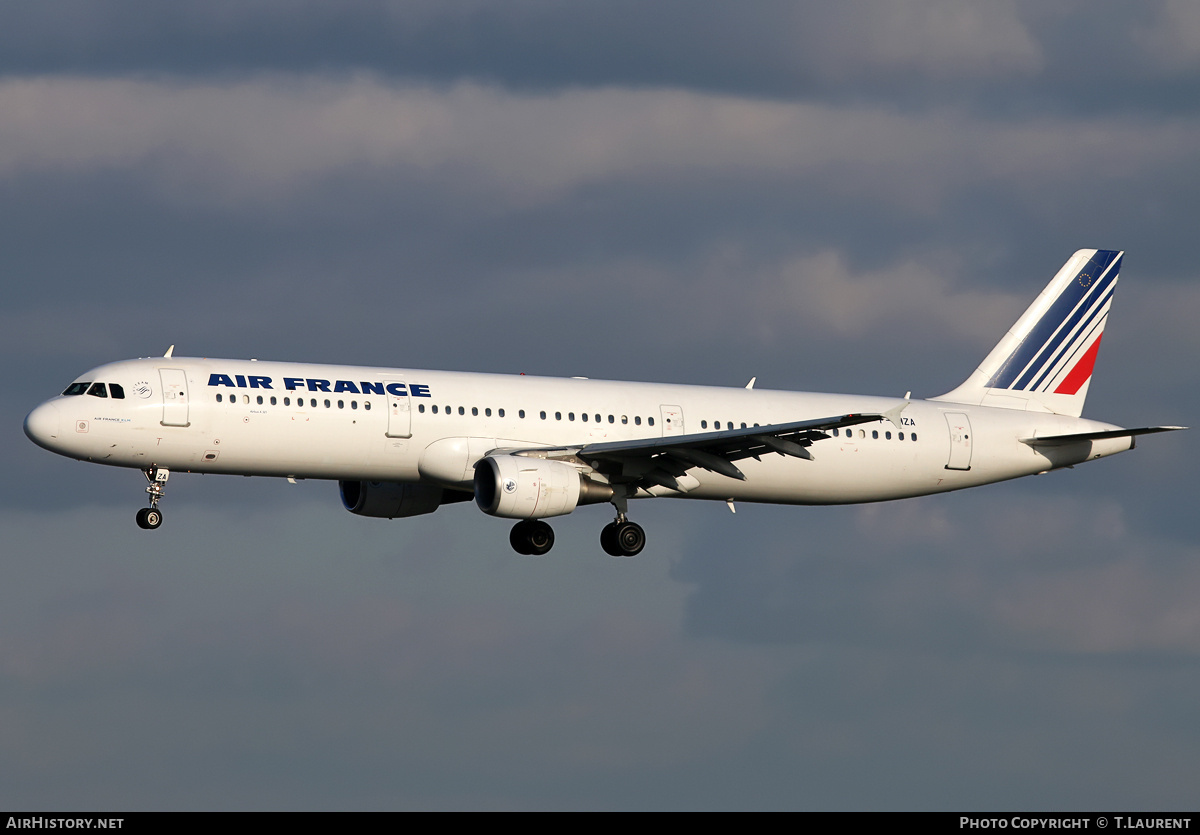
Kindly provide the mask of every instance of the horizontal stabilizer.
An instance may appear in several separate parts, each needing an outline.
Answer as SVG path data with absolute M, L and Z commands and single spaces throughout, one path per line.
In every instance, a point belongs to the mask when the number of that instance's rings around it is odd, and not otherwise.
M 1032 446 L 1056 446 L 1087 441 L 1136 436 L 1171 431 L 1184 430 L 1189 427 L 1175 426 L 1158 426 L 1126 429 L 1057 435 L 1038 438 L 1022 439 L 1022 443 Z

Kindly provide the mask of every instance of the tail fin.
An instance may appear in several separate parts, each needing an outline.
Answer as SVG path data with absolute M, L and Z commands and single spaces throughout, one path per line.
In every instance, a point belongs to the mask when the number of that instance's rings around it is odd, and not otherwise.
M 1076 252 L 970 377 L 955 390 L 931 399 L 967 404 L 1050 412 L 1077 417 L 1081 415 L 1124 252 L 1088 249 Z

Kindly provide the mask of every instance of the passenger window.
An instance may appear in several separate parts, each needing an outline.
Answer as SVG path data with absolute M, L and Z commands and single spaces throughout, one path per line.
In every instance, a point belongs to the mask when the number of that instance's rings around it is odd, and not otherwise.
M 365 401 L 364 404 L 364 410 L 369 410 L 371 409 L 371 405 L 370 401 Z
M 647 420 L 648 425 L 653 426 L 654 424 L 654 418 L 652 417 L 648 417 Z
M 610 414 L 609 416 L 608 414 L 608 421 L 611 425 L 615 423 L 615 419 L 614 415 Z
M 125 397 L 122 385 L 117 384 L 109 384 L 110 395 L 114 399 L 124 399 Z
M 318 404 L 316 399 L 314 399 L 316 398 L 310 399 L 310 404 L 312 408 L 317 408 Z
M 261 406 L 264 402 L 263 396 L 259 395 L 257 397 L 257 404 Z
M 901 432 L 899 433 L 898 434 L 898 439 L 901 441 L 905 440 L 905 433 Z
M 701 428 L 704 429 L 708 428 L 708 424 L 707 420 L 702 420 L 701 423 Z
M 555 412 L 555 419 L 561 421 L 562 417 L 562 416 L 561 412 Z
M 641 417 L 639 416 L 635 416 L 634 421 L 635 425 L 641 425 Z
M 89 395 L 101 398 L 107 398 L 107 391 L 104 383 L 95 382 L 86 393 Z
M 596 413 L 595 418 L 595 422 L 600 423 L 601 421 L 601 415 Z
M 892 435 L 891 431 L 886 431 L 885 434 L 885 439 L 890 440 L 891 440 L 892 436 Z
M 243 395 L 243 404 L 248 405 L 249 405 L 250 401 L 249 395 Z
M 291 405 L 290 401 L 290 397 L 285 397 L 283 402 L 285 406 L 289 406 Z M 218 398 L 219 400 L 219 395 Z
M 540 414 L 540 418 L 543 420 L 547 419 L 547 414 L 545 411 L 541 411 Z
M 344 401 L 342 400 L 337 400 L 337 405 L 339 409 L 344 409 Z
M 69 386 L 62 394 L 66 396 L 84 395 L 91 383 L 89 382 L 77 382 Z
M 872 430 L 872 438 L 874 439 L 878 439 L 879 435 L 878 430 Z
M 493 411 L 489 408 L 485 408 L 485 416 L 490 417 Z
M 276 396 L 271 396 L 270 399 L 270 405 L 275 406 L 277 405 L 277 400 Z
M 220 403 L 221 402 L 223 401 L 223 397 L 221 393 L 217 393 L 216 396 L 216 402 Z
M 418 410 L 421 414 L 425 412 L 425 404 L 418 404 Z M 357 408 L 356 401 L 352 401 L 352 408 Z M 436 411 L 436 407 L 435 408 Z
M 569 421 L 574 421 L 575 419 L 575 414 L 574 412 L 570 412 L 569 411 L 568 416 Z
M 588 414 L 586 413 L 582 413 L 581 417 L 582 421 L 587 422 L 588 420 Z
M 330 408 L 331 406 L 331 401 L 328 399 L 324 399 L 324 404 L 325 408 Z
M 351 406 L 352 410 L 357 410 L 358 406 L 357 401 L 351 401 Z M 420 411 L 424 412 L 424 406 L 422 403 L 420 406 Z
M 478 416 L 478 408 L 476 407 L 472 407 L 471 412 L 473 416 Z
M 458 414 L 461 415 L 465 415 L 465 407 L 461 406 L 459 407 L 458 408 Z
M 911 441 L 917 441 L 917 437 L 916 433 L 911 433 L 910 437 Z
M 628 424 L 628 416 L 622 414 L 621 419 L 622 424 Z

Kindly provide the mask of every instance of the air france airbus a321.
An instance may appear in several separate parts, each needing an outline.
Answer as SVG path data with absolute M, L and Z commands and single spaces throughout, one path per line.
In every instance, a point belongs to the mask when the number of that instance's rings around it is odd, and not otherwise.
M 153 530 L 163 522 L 159 506 L 170 471 L 338 480 L 344 506 L 357 515 L 392 518 L 420 515 L 471 497 L 485 514 L 517 520 L 509 541 L 518 553 L 540 555 L 551 550 L 555 534 L 543 519 L 569 513 L 581 504 L 612 503 L 617 517 L 600 532 L 602 549 L 613 556 L 636 556 L 646 543 L 643 528 L 627 519 L 629 499 L 659 496 L 805 505 L 874 502 L 956 490 L 1066 467 L 1132 449 L 1137 435 L 1183 428 L 1163 425 L 1130 429 L 1080 418 L 1122 260 L 1121 251 L 1079 250 L 1072 257 L 970 377 L 952 392 L 925 400 L 759 390 L 727 388 L 217 359 L 153 358 L 114 362 L 88 372 L 26 416 L 24 431 L 37 445 L 72 458 L 144 471 L 150 503 L 136 514 L 140 527 Z

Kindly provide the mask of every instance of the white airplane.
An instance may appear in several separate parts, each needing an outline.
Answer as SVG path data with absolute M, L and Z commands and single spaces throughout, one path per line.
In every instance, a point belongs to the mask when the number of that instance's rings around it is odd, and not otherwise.
M 838 504 L 882 501 L 955 490 L 1068 467 L 1133 448 L 1137 435 L 1185 428 L 1172 426 L 1125 428 L 1080 418 L 1124 253 L 1082 249 L 1076 252 L 971 376 L 952 392 L 925 400 L 759 390 L 728 388 L 215 359 L 163 357 L 113 362 L 89 371 L 26 416 L 24 431 L 39 446 L 74 459 L 143 470 L 150 504 L 137 513 L 138 526 L 152 530 L 162 523 L 161 502 L 170 471 L 338 480 L 344 506 L 357 515 L 392 518 L 420 515 L 471 497 L 485 514 L 518 520 L 509 541 L 518 553 L 544 555 L 554 545 L 553 529 L 542 519 L 572 512 L 579 504 L 612 503 L 617 518 L 602 529 L 601 546 L 611 556 L 635 556 L 645 546 L 645 531 L 627 518 L 629 499 L 662 496 L 786 504 Z

